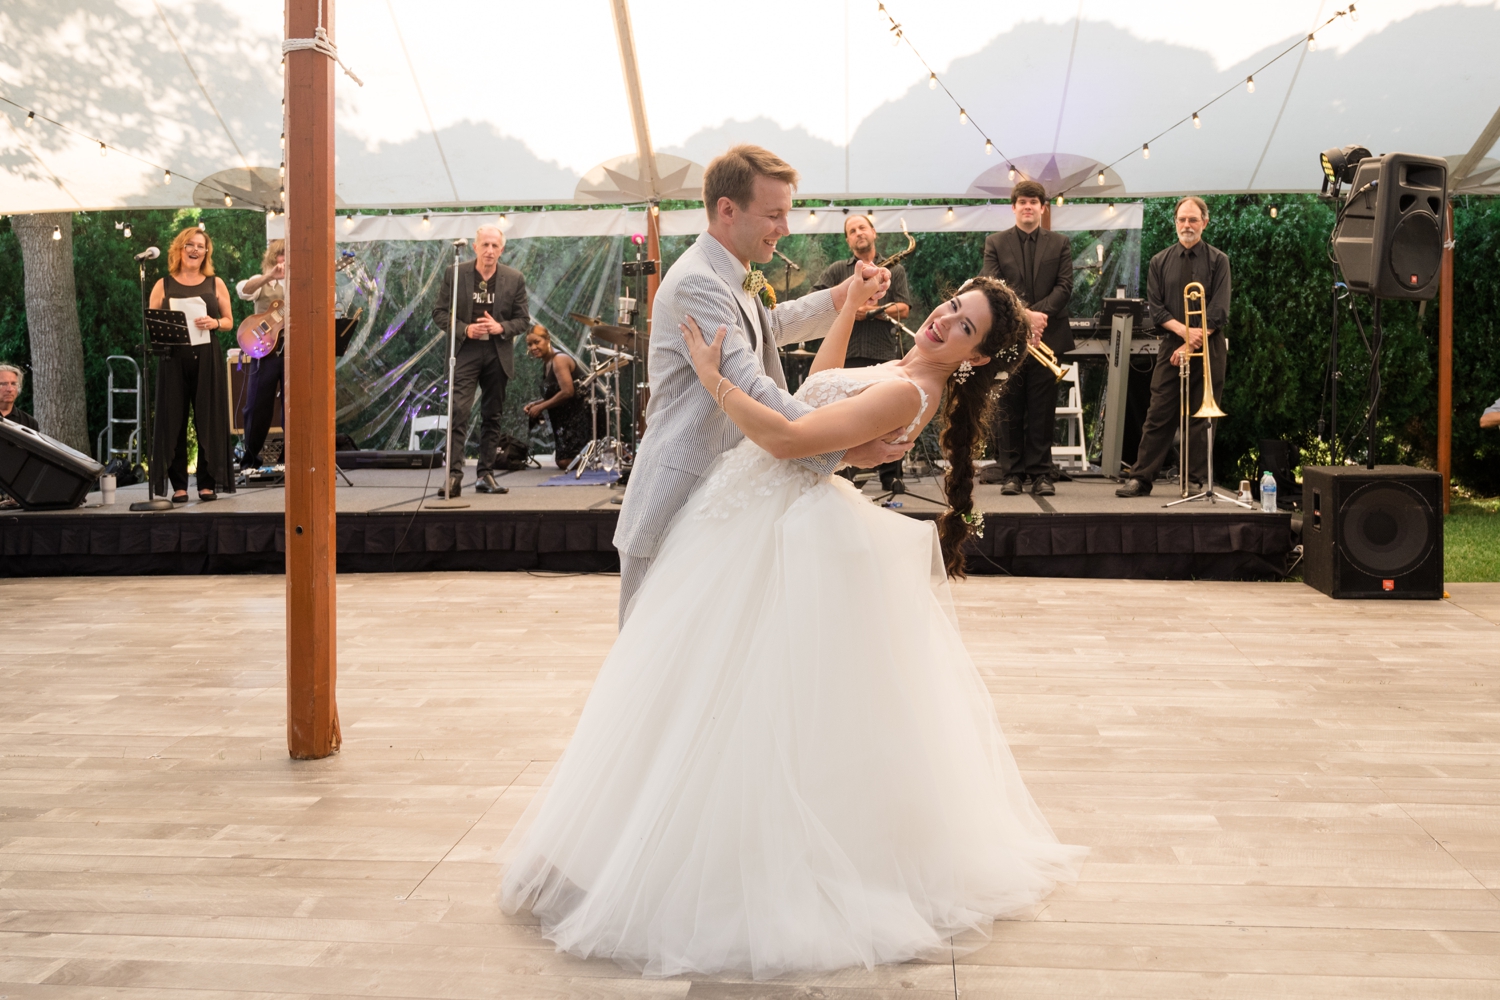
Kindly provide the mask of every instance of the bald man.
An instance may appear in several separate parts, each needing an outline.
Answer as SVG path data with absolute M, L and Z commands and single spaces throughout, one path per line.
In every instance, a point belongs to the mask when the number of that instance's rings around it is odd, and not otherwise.
M 458 282 L 455 352 L 456 360 L 453 381 L 453 427 L 449 428 L 448 452 L 452 459 L 447 495 L 454 498 L 460 494 L 467 434 L 476 388 L 481 394 L 481 421 L 476 490 L 483 493 L 508 493 L 492 473 L 501 437 L 501 422 L 507 383 L 514 373 L 514 339 L 525 334 L 531 327 L 525 281 L 519 271 L 499 263 L 506 239 L 498 226 L 480 226 L 473 244 L 476 259 L 448 267 L 432 311 L 433 322 L 445 332 L 449 329 L 455 274 Z

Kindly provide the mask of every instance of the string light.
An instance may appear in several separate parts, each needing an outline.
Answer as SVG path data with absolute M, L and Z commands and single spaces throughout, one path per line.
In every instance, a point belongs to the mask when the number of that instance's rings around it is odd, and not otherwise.
M 284 150 L 286 145 L 286 139 L 284 131 L 280 136 L 280 148 Z
M 1150 159 L 1150 150 L 1149 143 L 1143 143 L 1142 150 L 1143 159 Z
M 1055 200 L 1055 204 L 1059 206 L 1064 205 L 1064 198 L 1060 193 Z
M 1197 129 L 1201 128 L 1201 120 L 1198 113 L 1194 112 L 1192 116 L 1192 123 L 1194 128 Z
M 1103 187 L 1106 183 L 1106 176 L 1104 170 L 1101 169 L 1097 175 L 1097 184 Z
M 223 200 L 226 207 L 233 207 L 233 200 L 231 196 L 226 193 Z
M 31 128 L 35 121 L 36 116 L 34 111 L 30 111 L 27 115 L 25 122 L 26 127 Z
M 279 176 L 280 180 L 284 181 L 286 176 L 286 167 L 284 162 L 281 162 L 279 169 Z
M 1269 209 L 1269 214 L 1270 218 L 1274 219 L 1278 218 L 1278 210 L 1277 206 L 1273 205 Z
M 930 72 L 928 83 L 929 90 L 935 90 L 938 83 L 935 72 Z
M 1116 211 L 1114 203 L 1110 203 L 1107 207 L 1106 215 L 1114 215 Z
M 1307 37 L 1307 47 L 1309 51 L 1316 51 L 1317 46 L 1314 34 L 1309 33 Z
M 808 218 L 808 224 L 811 225 L 816 223 L 817 219 L 816 210 L 810 210 Z
M 965 109 L 960 108 L 959 116 L 959 120 L 961 124 L 966 124 L 968 121 L 968 117 Z
M 1008 180 L 1014 182 L 1016 175 L 1016 170 L 1012 164 L 1008 164 Z
M 1349 4 L 1348 13 L 1352 21 L 1358 21 L 1359 17 L 1354 4 Z
M 947 207 L 945 218 L 946 220 L 951 221 L 954 216 L 954 211 L 951 205 Z
M 55 226 L 54 231 L 51 238 L 55 241 L 60 241 L 62 237 L 60 230 L 60 226 Z
M 163 181 L 164 185 L 170 185 L 172 181 L 172 172 L 169 170 L 164 170 Z
M 266 214 L 266 219 L 268 223 L 274 221 L 275 215 L 274 209 L 267 209 Z
M 994 149 L 993 142 L 986 137 L 985 146 L 985 152 L 987 156 L 993 153 Z
M 130 239 L 132 236 L 132 227 L 127 223 L 123 230 L 123 235 L 126 239 Z
M 103 141 L 99 141 L 99 153 L 101 157 L 105 157 L 107 154 L 107 146 Z
M 430 226 L 430 215 L 425 213 L 424 212 L 421 222 L 424 227 Z
M 1247 76 L 1246 86 L 1247 92 L 1253 94 L 1255 91 L 1255 83 L 1253 75 Z

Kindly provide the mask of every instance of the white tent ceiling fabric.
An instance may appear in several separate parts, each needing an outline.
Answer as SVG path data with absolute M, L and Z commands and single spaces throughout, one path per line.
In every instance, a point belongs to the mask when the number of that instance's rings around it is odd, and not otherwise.
M 1315 50 L 1304 45 L 1244 86 L 1244 77 L 1340 9 L 1328 0 L 1089 0 L 1042 10 L 979 0 L 894 0 L 886 6 L 972 118 L 997 144 L 992 155 L 905 44 L 895 44 L 875 0 L 761 0 L 750 15 L 743 5 L 637 0 L 630 8 L 655 151 L 673 158 L 676 195 L 691 193 L 699 167 L 736 140 L 765 144 L 799 167 L 804 197 L 1005 197 L 995 169 L 1007 160 L 1077 178 L 1115 161 L 1105 188 L 1072 192 L 1122 198 L 1189 192 L 1292 192 L 1318 189 L 1318 151 L 1346 144 L 1455 157 L 1468 153 L 1500 102 L 1500 7 L 1492 0 L 1370 0 L 1320 33 Z M 266 199 L 281 160 L 281 4 L 204 0 L 10 0 L 0 8 L 0 97 L 0 212 L 169 207 L 197 203 L 218 203 L 231 187 L 242 206 Z M 337 74 L 337 194 L 342 206 L 371 208 L 588 203 L 610 197 L 600 179 L 634 161 L 635 142 L 608 0 L 553 0 L 548 4 L 337 0 L 335 33 L 340 55 L 366 86 Z M 1228 89 L 1232 92 L 1202 113 L 1201 129 L 1187 124 L 1152 142 L 1150 160 L 1140 156 L 1140 144 Z M 24 123 L 28 109 L 77 131 Z

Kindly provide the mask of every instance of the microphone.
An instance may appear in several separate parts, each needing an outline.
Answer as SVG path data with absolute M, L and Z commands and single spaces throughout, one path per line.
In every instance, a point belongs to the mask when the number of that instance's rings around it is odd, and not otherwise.
M 778 249 L 773 249 L 773 253 L 783 261 L 789 271 L 800 271 L 802 267 L 794 262 Z
M 158 247 L 153 246 L 133 256 L 136 261 L 142 261 L 155 259 L 160 256 L 160 251 Z

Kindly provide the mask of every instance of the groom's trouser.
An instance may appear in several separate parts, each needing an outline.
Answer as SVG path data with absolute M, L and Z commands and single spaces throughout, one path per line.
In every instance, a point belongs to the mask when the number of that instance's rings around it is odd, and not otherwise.
M 619 627 L 623 628 L 630 610 L 630 605 L 653 560 L 653 557 L 639 557 L 621 553 L 620 593 L 619 608 Z

